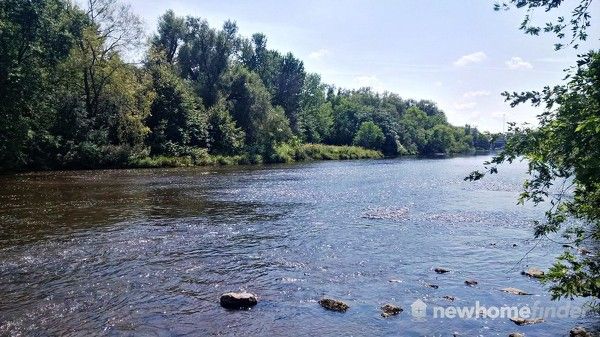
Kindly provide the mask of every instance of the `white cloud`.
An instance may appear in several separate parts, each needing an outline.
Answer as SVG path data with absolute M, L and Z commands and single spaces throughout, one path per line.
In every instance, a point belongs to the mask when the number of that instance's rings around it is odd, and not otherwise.
M 490 92 L 485 90 L 476 90 L 478 91 L 473 91 L 465 92 L 463 95 L 463 97 L 468 98 L 478 97 L 485 96 L 489 96 L 490 94 Z
M 454 108 L 457 110 L 466 110 L 473 109 L 477 104 L 474 102 L 460 102 L 454 104 Z
M 435 84 L 435 86 L 440 87 L 444 84 L 443 83 L 442 81 L 436 81 Z
M 353 79 L 353 81 L 356 87 L 376 87 L 380 86 L 381 83 L 379 79 L 375 76 L 358 76 Z
M 473 63 L 477 63 L 481 62 L 487 58 L 487 56 L 484 52 L 480 51 L 479 52 L 475 52 L 470 54 L 464 55 L 454 62 L 454 65 L 457 66 L 462 67 Z
M 309 57 L 310 59 L 319 60 L 326 56 L 330 54 L 330 51 L 326 49 L 319 49 L 319 50 L 311 52 L 309 55 Z
M 509 69 L 532 69 L 533 67 L 534 66 L 530 63 L 524 60 L 520 57 L 512 57 L 511 59 L 505 62 L 505 63 Z

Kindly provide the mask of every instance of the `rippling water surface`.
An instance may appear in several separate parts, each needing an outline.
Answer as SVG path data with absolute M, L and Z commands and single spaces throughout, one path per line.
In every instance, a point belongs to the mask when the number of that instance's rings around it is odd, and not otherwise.
M 549 319 L 540 324 L 519 327 L 506 319 L 412 318 L 410 304 L 420 298 L 429 306 L 472 306 L 476 301 L 489 306 L 560 306 L 570 302 L 553 303 L 540 283 L 519 274 L 530 265 L 546 268 L 563 248 L 541 243 L 518 265 L 514 265 L 537 243 L 532 238 L 531 220 L 540 218 L 544 210 L 515 203 L 523 179 L 524 165 L 505 167 L 500 174 L 474 184 L 461 179 L 485 160 L 485 156 L 439 160 L 389 160 L 311 163 L 283 166 L 35 173 L 0 177 L 0 335 L 134 336 L 273 335 L 291 336 L 316 335 L 388 335 L 392 336 L 449 335 L 456 331 L 465 336 L 507 335 L 515 330 L 534 336 L 566 335 L 574 325 L 594 326 L 599 317 Z M 259 304 L 249 311 L 227 311 L 218 305 L 220 293 L 243 289 L 259 294 Z M 352 307 L 344 314 L 325 311 L 316 302 L 324 296 L 342 299 Z M 399 316 L 383 319 L 377 308 L 386 303 L 394 303 L 406 309 Z M 517 287 L 535 295 L 517 296 L 498 291 L 504 287 Z M 432 269 L 441 266 L 452 271 L 440 276 Z M 464 279 L 477 279 L 477 287 L 465 287 Z M 457 297 L 452 303 L 442 297 L 446 295 Z

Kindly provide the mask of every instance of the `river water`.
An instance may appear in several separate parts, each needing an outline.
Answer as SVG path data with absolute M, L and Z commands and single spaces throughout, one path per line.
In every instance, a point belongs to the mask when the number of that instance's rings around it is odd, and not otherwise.
M 519 273 L 530 266 L 547 268 L 562 249 L 561 245 L 533 240 L 531 221 L 542 217 L 544 208 L 515 205 L 526 167 L 518 164 L 502 168 L 501 173 L 476 183 L 464 182 L 462 178 L 488 158 L 479 156 L 436 160 L 406 159 L 322 162 L 275 166 L 89 171 L 31 173 L 0 177 L 0 335 L 73 336 L 201 336 L 224 335 L 257 336 L 375 336 L 445 336 L 457 332 L 465 336 L 505 336 L 517 330 L 529 336 L 561 336 L 577 325 L 597 328 L 598 316 L 549 317 L 543 323 L 519 327 L 504 317 L 453 318 L 433 316 L 434 307 L 497 306 L 545 308 L 581 307 L 582 300 L 553 302 L 541 283 Z M 259 304 L 247 311 L 229 311 L 218 306 L 222 292 L 246 290 L 259 295 Z M 323 310 L 317 301 L 324 296 L 344 300 L 351 307 L 345 314 Z M 399 316 L 381 318 L 379 307 L 389 302 L 405 309 Z M 419 298 L 427 305 L 425 318 L 412 317 L 411 305 Z M 515 287 L 530 292 L 532 296 L 518 296 L 498 291 L 505 287 Z M 433 272 L 436 266 L 450 269 L 446 275 Z M 463 282 L 474 278 L 479 284 L 469 288 Z

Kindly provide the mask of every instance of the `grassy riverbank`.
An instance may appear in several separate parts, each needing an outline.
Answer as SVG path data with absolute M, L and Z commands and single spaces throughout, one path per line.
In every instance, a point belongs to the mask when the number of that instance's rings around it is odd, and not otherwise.
M 379 151 L 371 150 L 356 146 L 340 146 L 317 144 L 300 144 L 296 145 L 284 144 L 276 147 L 271 155 L 266 158 L 260 155 L 254 155 L 248 154 L 232 156 L 214 155 L 209 154 L 203 151 L 190 155 L 176 157 L 170 156 L 161 156 L 137 158 L 130 159 L 127 167 L 138 168 L 176 167 L 197 166 L 228 165 L 240 165 L 270 163 L 288 163 L 305 161 L 326 160 L 374 159 L 382 158 L 383 154 Z

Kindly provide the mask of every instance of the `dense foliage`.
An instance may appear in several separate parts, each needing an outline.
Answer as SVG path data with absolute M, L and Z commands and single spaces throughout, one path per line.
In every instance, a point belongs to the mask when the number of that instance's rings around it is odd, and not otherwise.
M 503 151 L 486 164 L 487 173 L 497 173 L 499 164 L 524 158 L 528 163 L 530 179 L 526 180 L 520 198 L 520 202 L 530 201 L 540 205 L 548 205 L 545 222 L 536 222 L 535 235 L 539 240 L 547 240 L 563 245 L 566 249 L 547 273 L 544 279 L 549 285 L 554 298 L 582 296 L 597 302 L 600 296 L 600 146 L 600 55 L 597 50 L 580 55 L 576 67 L 568 69 L 564 84 L 544 88 L 541 92 L 503 93 L 512 106 L 527 102 L 545 109 L 538 117 L 539 126 L 533 127 L 512 125 L 510 129 L 511 135 Z M 589 24 L 589 14 L 587 10 L 591 1 L 583 0 L 573 11 L 573 17 L 568 21 L 572 34 L 570 45 L 587 38 L 585 31 Z M 537 8 L 542 7 L 550 10 L 559 6 L 561 1 L 543 1 L 532 0 L 515 2 L 517 7 Z M 474 171 L 467 179 L 476 180 L 482 178 L 485 173 Z M 556 24 L 562 27 L 558 34 L 568 26 L 563 18 Z M 528 34 L 532 32 L 522 27 Z M 557 27 L 551 24 L 546 27 Z M 557 234 L 563 237 L 556 239 Z
M 266 35 L 256 33 L 250 38 L 240 37 L 236 24 L 228 20 L 220 29 L 210 27 L 205 20 L 194 17 L 179 17 L 171 10 L 160 18 L 155 35 L 150 38 L 144 51 L 141 22 L 128 8 L 113 0 L 90 0 L 84 10 L 65 0 L 29 1 L 5 0 L 0 3 L 0 169 L 96 168 L 101 167 L 172 165 L 183 163 L 286 161 L 290 159 L 338 158 L 386 155 L 456 153 L 490 148 L 491 136 L 469 127 L 454 127 L 447 122 L 444 114 L 433 102 L 404 99 L 393 93 L 377 93 L 369 89 L 343 90 L 323 83 L 317 74 L 307 73 L 302 62 L 290 53 L 284 54 L 268 49 Z M 376 151 L 344 155 L 339 153 L 358 153 L 355 148 L 312 147 L 301 144 L 320 144 L 342 146 L 358 145 Z M 130 64 L 125 60 L 140 54 L 145 55 L 143 63 Z M 216 158 L 236 158 L 228 161 Z

